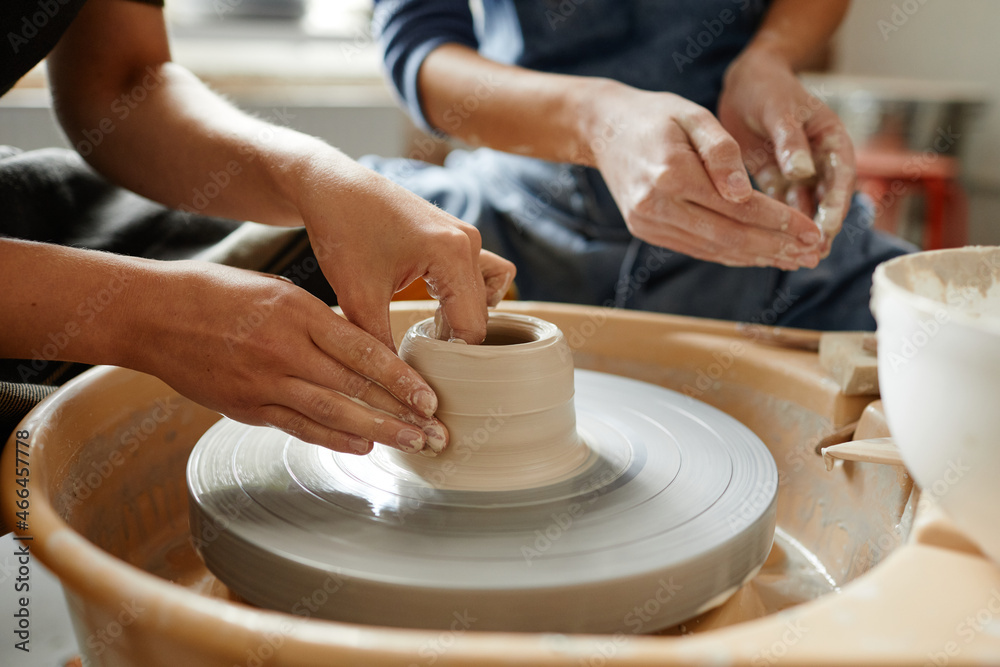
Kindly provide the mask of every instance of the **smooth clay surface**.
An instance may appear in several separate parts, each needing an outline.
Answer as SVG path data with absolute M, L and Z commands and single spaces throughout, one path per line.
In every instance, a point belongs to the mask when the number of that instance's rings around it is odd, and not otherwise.
M 438 340 L 433 337 L 434 320 L 426 320 L 410 327 L 400 347 L 400 357 L 419 372 L 433 388 L 439 400 L 438 418 L 448 427 L 450 446 L 436 457 L 418 457 L 381 447 L 378 454 L 440 489 L 494 491 L 532 488 L 568 479 L 596 461 L 594 455 L 577 433 L 572 355 L 561 332 L 555 325 L 533 317 L 494 312 L 490 319 L 487 338 L 482 345 L 473 346 Z

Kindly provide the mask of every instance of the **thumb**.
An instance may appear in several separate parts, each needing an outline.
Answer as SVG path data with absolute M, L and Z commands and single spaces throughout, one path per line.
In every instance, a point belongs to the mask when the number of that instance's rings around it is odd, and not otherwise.
M 718 193 L 725 199 L 734 203 L 744 202 L 751 197 L 753 190 L 743 162 L 741 149 L 736 141 L 710 113 L 705 113 L 679 117 L 678 123 L 687 135 L 690 142 L 701 158 L 707 173 Z

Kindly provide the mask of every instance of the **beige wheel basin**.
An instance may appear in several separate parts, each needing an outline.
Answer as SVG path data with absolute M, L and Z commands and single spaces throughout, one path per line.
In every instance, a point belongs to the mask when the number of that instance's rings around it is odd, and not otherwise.
M 657 636 L 645 635 L 637 619 L 634 632 L 603 636 L 476 632 L 475 621 L 456 611 L 455 627 L 444 632 L 343 624 L 309 618 L 313 596 L 335 596 L 337 583 L 306 593 L 298 616 L 262 610 L 243 604 L 207 571 L 190 545 L 185 467 L 191 449 L 219 416 L 182 398 L 154 377 L 106 366 L 83 374 L 37 407 L 19 427 L 23 445 L 13 435 L 3 453 L 3 479 L 14 480 L 17 451 L 30 459 L 30 550 L 63 582 L 80 647 L 89 665 L 184 666 L 217 665 L 532 665 L 774 664 L 1000 664 L 1000 568 L 985 558 L 919 491 L 901 466 L 839 461 L 830 473 L 814 449 L 822 437 L 860 418 L 856 439 L 888 436 L 879 403 L 868 397 L 846 397 L 820 367 L 816 352 L 773 344 L 776 330 L 706 320 L 574 306 L 522 302 L 502 307 L 548 320 L 561 327 L 573 351 L 576 366 L 636 378 L 694 396 L 740 419 L 767 444 L 779 468 L 778 536 L 765 568 L 723 606 Z M 429 301 L 393 304 L 393 330 L 398 335 L 432 312 Z M 8 527 L 16 522 L 16 496 L 5 489 L 2 514 Z M 660 590 L 650 590 L 648 600 L 637 600 L 635 617 L 641 620 L 644 606 L 669 603 Z

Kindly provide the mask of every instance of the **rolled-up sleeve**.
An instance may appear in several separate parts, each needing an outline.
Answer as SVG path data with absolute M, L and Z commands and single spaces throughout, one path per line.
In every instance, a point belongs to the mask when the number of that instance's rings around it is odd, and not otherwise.
M 376 0 L 373 22 L 373 32 L 381 50 L 385 71 L 401 103 L 415 123 L 426 131 L 437 132 L 428 122 L 423 112 L 417 84 L 419 69 L 430 52 L 444 43 L 457 43 L 478 49 L 471 11 L 467 0 Z

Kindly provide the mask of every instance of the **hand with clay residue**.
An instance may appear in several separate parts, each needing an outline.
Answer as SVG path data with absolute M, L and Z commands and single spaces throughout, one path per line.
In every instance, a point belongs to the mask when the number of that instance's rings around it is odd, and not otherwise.
M 275 276 L 199 262 L 143 262 L 132 283 L 135 304 L 130 310 L 128 339 L 136 348 L 122 351 L 121 364 L 156 375 L 188 398 L 243 423 L 275 427 L 308 442 L 346 453 L 365 454 L 371 451 L 375 441 L 409 452 L 438 452 L 445 447 L 448 435 L 443 425 L 433 417 L 438 399 L 423 378 L 374 337 L 346 320 L 303 289 Z
M 785 60 L 762 49 L 748 49 L 727 71 L 718 111 L 719 119 L 740 145 L 745 165 L 766 194 L 812 217 L 824 235 L 822 256 L 828 255 L 833 237 L 838 233 L 848 210 L 855 183 L 854 154 L 852 144 L 841 122 L 834 112 L 806 90 Z
M 305 175 L 305 186 L 297 189 L 297 206 L 306 225 L 315 254 L 348 320 L 376 338 L 390 350 L 395 350 L 388 309 L 392 296 L 419 278 L 424 280 L 432 297 L 436 298 L 451 337 L 476 345 L 485 339 L 488 307 L 497 305 L 508 289 L 517 271 L 511 262 L 482 249 L 478 230 L 387 179 L 354 163 L 340 162 L 336 173 L 337 191 L 323 187 L 326 176 L 319 165 L 313 164 L 314 173 Z
M 775 266 L 788 270 L 817 266 L 822 246 L 821 234 L 811 219 L 802 213 L 753 189 L 742 162 L 739 145 L 708 110 L 674 94 L 641 91 L 615 82 L 607 82 L 602 95 L 590 97 L 594 102 L 590 133 L 591 163 L 600 170 L 633 235 L 649 243 L 681 252 L 697 258 L 733 266 Z

